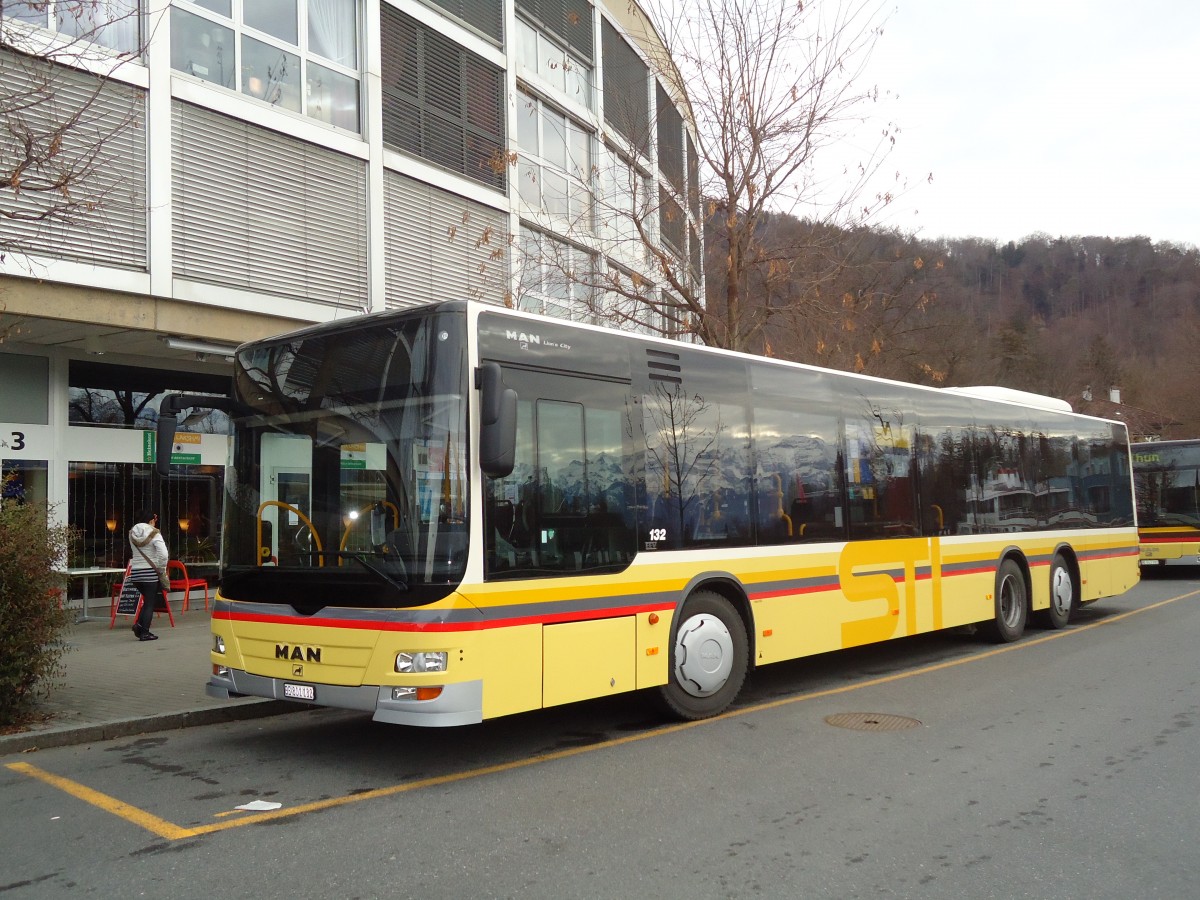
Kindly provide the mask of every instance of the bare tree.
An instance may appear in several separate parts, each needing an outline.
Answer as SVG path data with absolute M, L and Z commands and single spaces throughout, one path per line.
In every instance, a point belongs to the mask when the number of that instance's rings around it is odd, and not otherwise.
M 52 2 L 6 2 L 0 12 L 0 261 L 37 255 L 88 258 L 110 238 L 105 226 L 115 216 L 144 216 L 143 186 L 128 183 L 129 152 L 141 146 L 141 137 L 129 134 L 140 129 L 144 111 L 144 93 L 113 78 L 121 67 L 141 57 L 145 44 L 139 0 L 56 0 Z M 13 334 L 19 323 L 0 323 L 0 340 Z
M 605 260 L 581 268 L 578 253 L 567 253 L 558 268 L 595 315 L 613 323 L 693 335 L 708 345 L 762 351 L 765 325 L 799 302 L 832 308 L 840 299 L 820 293 L 819 286 L 845 274 L 845 240 L 826 225 L 862 225 L 892 198 L 888 193 L 867 194 L 894 139 L 895 127 L 887 125 L 862 161 L 827 172 L 830 152 L 863 117 L 879 91 L 859 83 L 884 21 L 880 0 L 838 0 L 804 3 L 793 0 L 706 0 L 697 4 L 650 0 L 650 16 L 630 31 L 649 63 L 655 101 L 648 119 L 639 108 L 646 106 L 637 88 L 613 94 L 606 69 L 605 118 L 633 125 L 622 133 L 625 147 L 605 146 L 593 166 L 596 204 L 573 220 L 569 236 L 583 246 L 599 243 Z M 700 220 L 716 235 L 716 250 L 708 256 L 707 303 L 701 280 Z M 787 234 L 764 227 L 773 213 L 787 213 L 810 225 Z M 801 270 L 812 289 L 802 297 L 795 296 L 795 275 Z M 696 130 L 686 129 L 676 107 L 688 110 Z

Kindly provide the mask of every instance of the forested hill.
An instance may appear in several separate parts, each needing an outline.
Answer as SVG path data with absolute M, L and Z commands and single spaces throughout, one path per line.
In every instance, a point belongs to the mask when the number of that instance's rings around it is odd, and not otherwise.
M 1078 408 L 1086 389 L 1094 396 L 1107 396 L 1110 388 L 1120 388 L 1121 402 L 1177 421 L 1174 437 L 1200 435 L 1200 251 L 1194 246 L 1152 242 L 1145 238 L 1057 237 L 1041 234 L 1001 246 L 974 240 L 951 241 L 939 248 L 945 260 L 944 278 L 937 288 L 937 305 L 957 310 L 989 339 L 984 344 L 987 356 L 971 375 L 993 374 L 1000 384 L 1062 397 Z
M 1104 399 L 1118 387 L 1122 404 L 1147 411 L 1165 427 L 1164 437 L 1200 437 L 1200 251 L 1194 246 L 1151 241 L 1147 238 L 1060 237 L 1038 234 L 1003 245 L 975 238 L 929 241 L 893 232 L 866 230 L 850 232 L 813 227 L 789 217 L 776 217 L 765 226 L 791 258 L 783 286 L 777 263 L 763 266 L 746 292 L 777 308 L 795 307 L 770 319 L 762 350 L 780 357 L 935 385 L 997 384 L 1063 398 L 1080 410 L 1085 394 Z M 718 229 L 712 229 L 709 252 L 725 252 Z M 708 302 L 720 304 L 722 292 L 709 282 Z

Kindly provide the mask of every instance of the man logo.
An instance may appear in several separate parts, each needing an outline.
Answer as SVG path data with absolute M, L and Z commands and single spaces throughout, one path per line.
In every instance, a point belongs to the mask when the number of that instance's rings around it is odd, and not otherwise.
M 297 665 L 293 666 L 292 671 L 293 677 L 303 677 L 303 665 Z
M 294 661 L 321 663 L 321 648 L 309 646 L 302 647 L 298 645 L 277 644 L 275 648 L 275 658 Z
M 521 344 L 524 349 L 531 345 L 539 345 L 543 342 L 540 335 L 533 333 L 528 333 L 506 329 L 506 339 L 517 342 Z

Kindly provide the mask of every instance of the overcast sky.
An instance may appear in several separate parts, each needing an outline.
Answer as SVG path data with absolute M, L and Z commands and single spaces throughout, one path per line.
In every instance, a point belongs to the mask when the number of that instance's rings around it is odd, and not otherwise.
M 870 63 L 869 79 L 898 97 L 879 109 L 902 129 L 885 169 L 904 172 L 912 188 L 881 222 L 930 238 L 975 236 L 1007 242 L 1038 231 L 1058 235 L 1148 236 L 1153 240 L 1200 245 L 1200 4 L 1191 0 L 1014 0 L 988 4 L 975 0 L 898 0 Z

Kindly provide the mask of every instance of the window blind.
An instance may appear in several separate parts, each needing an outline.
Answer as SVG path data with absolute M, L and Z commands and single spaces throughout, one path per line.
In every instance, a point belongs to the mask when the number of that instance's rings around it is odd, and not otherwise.
M 385 259 L 386 307 L 400 308 L 437 300 L 479 299 L 500 304 L 509 287 L 508 218 L 501 212 L 391 171 L 384 175 L 385 205 Z
M 354 309 L 367 307 L 367 239 L 366 170 L 365 162 L 179 101 L 173 105 L 174 272 L 179 277 Z
M 148 238 L 146 196 L 145 92 L 123 84 L 102 81 L 86 73 L 0 50 L 0 172 L 10 175 L 25 155 L 24 142 L 32 138 L 36 162 L 24 170 L 17 186 L 0 179 L 0 246 L 7 250 L 143 271 L 148 265 Z M 53 154 L 50 147 L 57 139 L 61 146 Z

